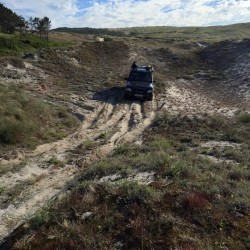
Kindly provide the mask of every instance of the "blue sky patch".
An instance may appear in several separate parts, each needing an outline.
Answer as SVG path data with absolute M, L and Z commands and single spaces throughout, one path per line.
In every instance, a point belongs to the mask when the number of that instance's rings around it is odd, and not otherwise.
M 93 1 L 85 0 L 78 0 L 76 4 L 77 8 L 82 9 L 88 8 L 92 6 L 93 6 Z
M 219 5 L 223 2 L 220 0 L 212 0 L 214 1 L 209 1 L 203 5 L 208 6 L 214 7 Z
M 162 12 L 167 13 L 172 12 L 176 10 L 177 10 L 177 9 L 169 7 L 165 7 L 161 9 Z

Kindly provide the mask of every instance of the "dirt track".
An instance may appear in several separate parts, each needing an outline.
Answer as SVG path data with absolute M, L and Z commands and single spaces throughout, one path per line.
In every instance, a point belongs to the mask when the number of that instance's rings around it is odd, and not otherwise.
M 133 102 L 123 101 L 123 89 L 114 89 L 115 94 L 101 100 L 85 100 L 77 103 L 77 112 L 82 114 L 86 118 L 83 122 L 81 128 L 75 133 L 60 141 L 39 146 L 36 150 L 19 158 L 20 162 L 25 160 L 26 164 L 18 173 L 8 173 L 0 177 L 0 182 L 11 191 L 19 187 L 18 195 L 10 202 L 2 200 L 4 206 L 1 206 L 0 215 L 0 240 L 7 236 L 11 231 L 30 217 L 39 209 L 66 187 L 69 182 L 72 181 L 78 172 L 79 168 L 84 168 L 85 164 L 105 156 L 116 146 L 120 143 L 129 142 L 139 140 L 139 136 L 142 132 L 151 122 L 154 117 L 156 106 L 155 102 L 143 102 L 139 100 Z M 112 134 L 109 139 L 96 148 L 88 151 L 83 157 L 73 153 L 83 141 L 94 141 L 98 142 L 98 138 L 104 131 L 110 131 Z M 51 158 L 56 158 L 65 164 L 60 167 L 56 167 L 49 162 Z M 81 103 L 91 107 L 93 111 L 79 108 Z M 101 99 L 106 95 L 100 94 Z

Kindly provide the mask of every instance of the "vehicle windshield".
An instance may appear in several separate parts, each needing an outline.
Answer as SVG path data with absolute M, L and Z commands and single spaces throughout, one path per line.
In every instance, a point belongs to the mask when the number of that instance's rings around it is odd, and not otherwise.
M 133 81 L 148 82 L 152 82 L 152 76 L 150 72 L 141 72 L 131 71 L 129 77 L 129 81 Z

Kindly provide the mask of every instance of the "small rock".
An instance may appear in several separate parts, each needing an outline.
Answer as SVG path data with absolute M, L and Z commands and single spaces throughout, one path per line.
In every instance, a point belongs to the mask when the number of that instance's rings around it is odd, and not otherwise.
M 112 182 L 117 180 L 121 178 L 121 175 L 117 174 L 112 174 L 114 175 L 105 176 L 103 177 L 98 181 L 102 183 L 103 182 Z
M 32 59 L 37 60 L 37 55 L 32 53 L 29 53 L 23 56 L 22 57 L 22 58 L 27 59 Z
M 115 243 L 114 246 L 115 249 L 122 249 L 124 245 L 121 241 L 119 241 Z
M 85 220 L 93 216 L 93 212 L 86 212 L 82 214 L 81 218 L 84 220 Z

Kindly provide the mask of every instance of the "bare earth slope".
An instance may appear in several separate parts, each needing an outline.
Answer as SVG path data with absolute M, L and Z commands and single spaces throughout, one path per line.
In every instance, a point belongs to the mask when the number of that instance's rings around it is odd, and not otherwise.
M 227 116 L 233 116 L 238 112 L 245 111 L 249 112 L 249 89 L 250 85 L 249 48 L 249 41 L 227 42 L 219 44 L 206 48 L 201 53 L 187 54 L 185 49 L 179 53 L 152 45 L 142 46 L 131 42 L 116 41 L 107 43 L 88 43 L 72 49 L 56 49 L 40 51 L 34 59 L 6 58 L 0 58 L 0 82 L 5 85 L 14 85 L 23 89 L 32 95 L 41 97 L 47 102 L 64 106 L 82 122 L 77 131 L 62 140 L 38 146 L 34 151 L 20 150 L 8 160 L 1 158 L 0 163 L 2 167 L 14 164 L 23 166 L 15 171 L 0 173 L 0 238 L 0 242 L 16 228 L 32 216 L 40 208 L 56 196 L 72 182 L 79 172 L 84 170 L 85 164 L 102 158 L 109 154 L 113 149 L 124 142 L 141 143 L 141 136 L 143 132 L 152 122 L 157 113 L 165 111 L 184 116 L 200 116 L 206 114 L 221 114 Z M 156 94 L 152 102 L 132 101 L 125 101 L 123 97 L 123 79 L 127 74 L 131 64 L 135 60 L 142 64 L 151 64 L 155 67 L 156 89 Z M 196 45 L 190 45 L 193 50 Z M 213 75 L 216 70 L 217 76 Z

